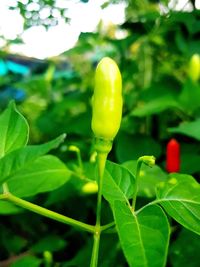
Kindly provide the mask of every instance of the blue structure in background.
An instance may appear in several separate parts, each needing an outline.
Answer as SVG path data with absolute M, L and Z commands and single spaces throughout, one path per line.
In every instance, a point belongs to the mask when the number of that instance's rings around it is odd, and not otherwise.
M 0 60 L 0 76 L 3 76 L 7 74 L 8 72 L 8 70 L 6 64 L 3 60 Z
M 2 89 L 4 90 L 0 90 L 0 106 L 4 108 L 5 107 L 6 107 L 10 100 L 13 99 L 17 102 L 21 102 L 25 99 L 26 95 L 24 91 L 22 90 L 10 87 L 6 87 L 4 88 Z
M 9 60 L 2 60 L 1 58 L 0 63 L 0 76 L 2 76 L 6 75 L 10 72 L 17 74 L 20 74 L 24 76 L 24 75 L 28 75 L 30 73 L 30 69 L 26 66 L 13 62 Z
M 30 75 L 34 70 L 38 68 L 38 66 L 43 66 L 44 62 L 37 60 L 29 58 L 27 58 L 15 55 L 9 55 L 5 58 L 0 59 L 0 109 L 6 107 L 10 100 L 14 100 L 17 102 L 21 102 L 25 100 L 26 96 L 25 92 L 24 90 L 19 88 L 15 88 L 13 84 L 18 81 L 19 81 L 25 77 Z M 9 79 L 6 79 L 6 76 L 9 76 Z
M 0 107 L 5 108 L 11 99 L 15 100 L 17 102 L 21 102 L 25 99 L 26 95 L 23 89 L 15 88 L 11 85 L 7 84 L 4 84 L 3 80 L 2 78 L 2 83 L 0 87 Z M 30 74 L 30 70 L 28 67 L 21 64 L 19 64 L 10 60 L 6 60 L 0 59 L 0 80 L 1 82 L 1 77 L 3 78 L 4 76 L 9 75 L 13 76 L 18 75 L 21 77 L 19 78 L 26 76 Z

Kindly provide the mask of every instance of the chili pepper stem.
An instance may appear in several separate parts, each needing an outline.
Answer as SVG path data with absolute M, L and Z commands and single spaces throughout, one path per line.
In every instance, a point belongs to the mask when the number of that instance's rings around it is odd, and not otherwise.
M 147 166 L 152 167 L 155 165 L 155 157 L 151 155 L 152 156 L 146 155 L 145 156 L 141 156 L 137 161 L 136 171 L 135 182 L 135 190 L 133 196 L 132 205 L 132 209 L 134 212 L 136 204 L 136 199 L 138 191 L 138 185 L 140 173 L 142 163 L 146 164 Z
M 98 185 L 99 191 L 98 189 L 97 204 L 97 213 L 96 222 L 96 226 L 100 226 L 101 211 L 102 195 L 103 176 L 104 174 L 105 165 L 108 153 L 103 153 L 99 152 L 98 155 Z
M 97 204 L 96 223 L 95 228 L 96 230 L 94 234 L 94 240 L 92 254 L 91 260 L 90 267 L 96 267 L 98 264 L 99 244 L 100 242 L 101 228 L 101 215 L 102 197 L 102 192 L 103 178 L 104 172 L 107 156 L 109 152 L 105 152 L 97 151 L 97 155 L 98 171 L 98 187 Z
M 137 160 L 136 172 L 135 181 L 135 190 L 133 195 L 132 204 L 132 209 L 134 212 L 136 204 L 136 199 L 138 191 L 138 182 L 140 173 L 141 167 L 143 161 L 141 157 Z
M 77 160 L 78 164 L 79 169 L 80 167 L 80 171 L 82 174 L 83 170 L 83 164 L 80 150 L 77 146 L 73 145 L 70 145 L 68 149 L 68 150 L 76 153 Z

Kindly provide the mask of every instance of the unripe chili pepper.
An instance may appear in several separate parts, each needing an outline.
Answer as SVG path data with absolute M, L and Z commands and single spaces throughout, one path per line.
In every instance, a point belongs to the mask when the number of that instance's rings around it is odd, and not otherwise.
M 170 140 L 167 145 L 166 158 L 166 168 L 167 172 L 171 173 L 172 172 L 179 172 L 180 168 L 180 146 L 178 142 L 174 138 Z
M 119 129 L 121 121 L 122 113 L 122 81 L 120 72 L 118 67 L 116 63 L 110 57 L 104 57 L 99 63 L 96 69 L 95 78 L 95 87 L 93 96 L 92 101 L 92 111 L 93 109 L 92 118 L 92 129 L 96 138 L 108 141 L 112 141 L 116 135 Z
M 189 76 L 191 79 L 191 80 L 195 82 L 198 81 L 198 80 L 200 76 L 200 56 L 198 54 L 194 54 L 191 58 L 189 64 Z

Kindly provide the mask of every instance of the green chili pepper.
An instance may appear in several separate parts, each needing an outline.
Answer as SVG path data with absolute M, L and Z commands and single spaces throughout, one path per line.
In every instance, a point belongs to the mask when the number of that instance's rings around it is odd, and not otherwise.
M 99 63 L 96 69 L 95 80 L 95 87 L 92 102 L 93 113 L 92 118 L 92 129 L 94 133 L 95 137 L 103 140 L 112 141 L 116 135 L 119 129 L 121 121 L 122 113 L 122 81 L 120 72 L 118 67 L 116 63 L 110 57 L 104 57 Z
M 189 76 L 191 79 L 191 80 L 195 82 L 198 81 L 198 80 L 200 76 L 200 56 L 198 54 L 194 54 L 191 58 L 189 64 Z

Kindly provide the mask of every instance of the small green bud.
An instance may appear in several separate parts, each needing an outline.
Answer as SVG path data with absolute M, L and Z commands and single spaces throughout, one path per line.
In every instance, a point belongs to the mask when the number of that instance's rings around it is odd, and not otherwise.
M 77 146 L 71 145 L 68 147 L 68 150 L 74 152 L 79 153 L 80 151 L 80 150 Z
M 138 159 L 143 162 L 145 164 L 150 167 L 152 167 L 156 164 L 155 163 L 156 158 L 153 156 L 143 156 Z
M 51 252 L 49 251 L 44 251 L 43 256 L 44 256 L 45 266 L 45 267 L 49 267 L 52 266 L 53 261 L 53 257 Z
M 97 152 L 95 151 L 91 154 L 90 159 L 91 164 L 92 163 L 95 163 L 97 158 Z

